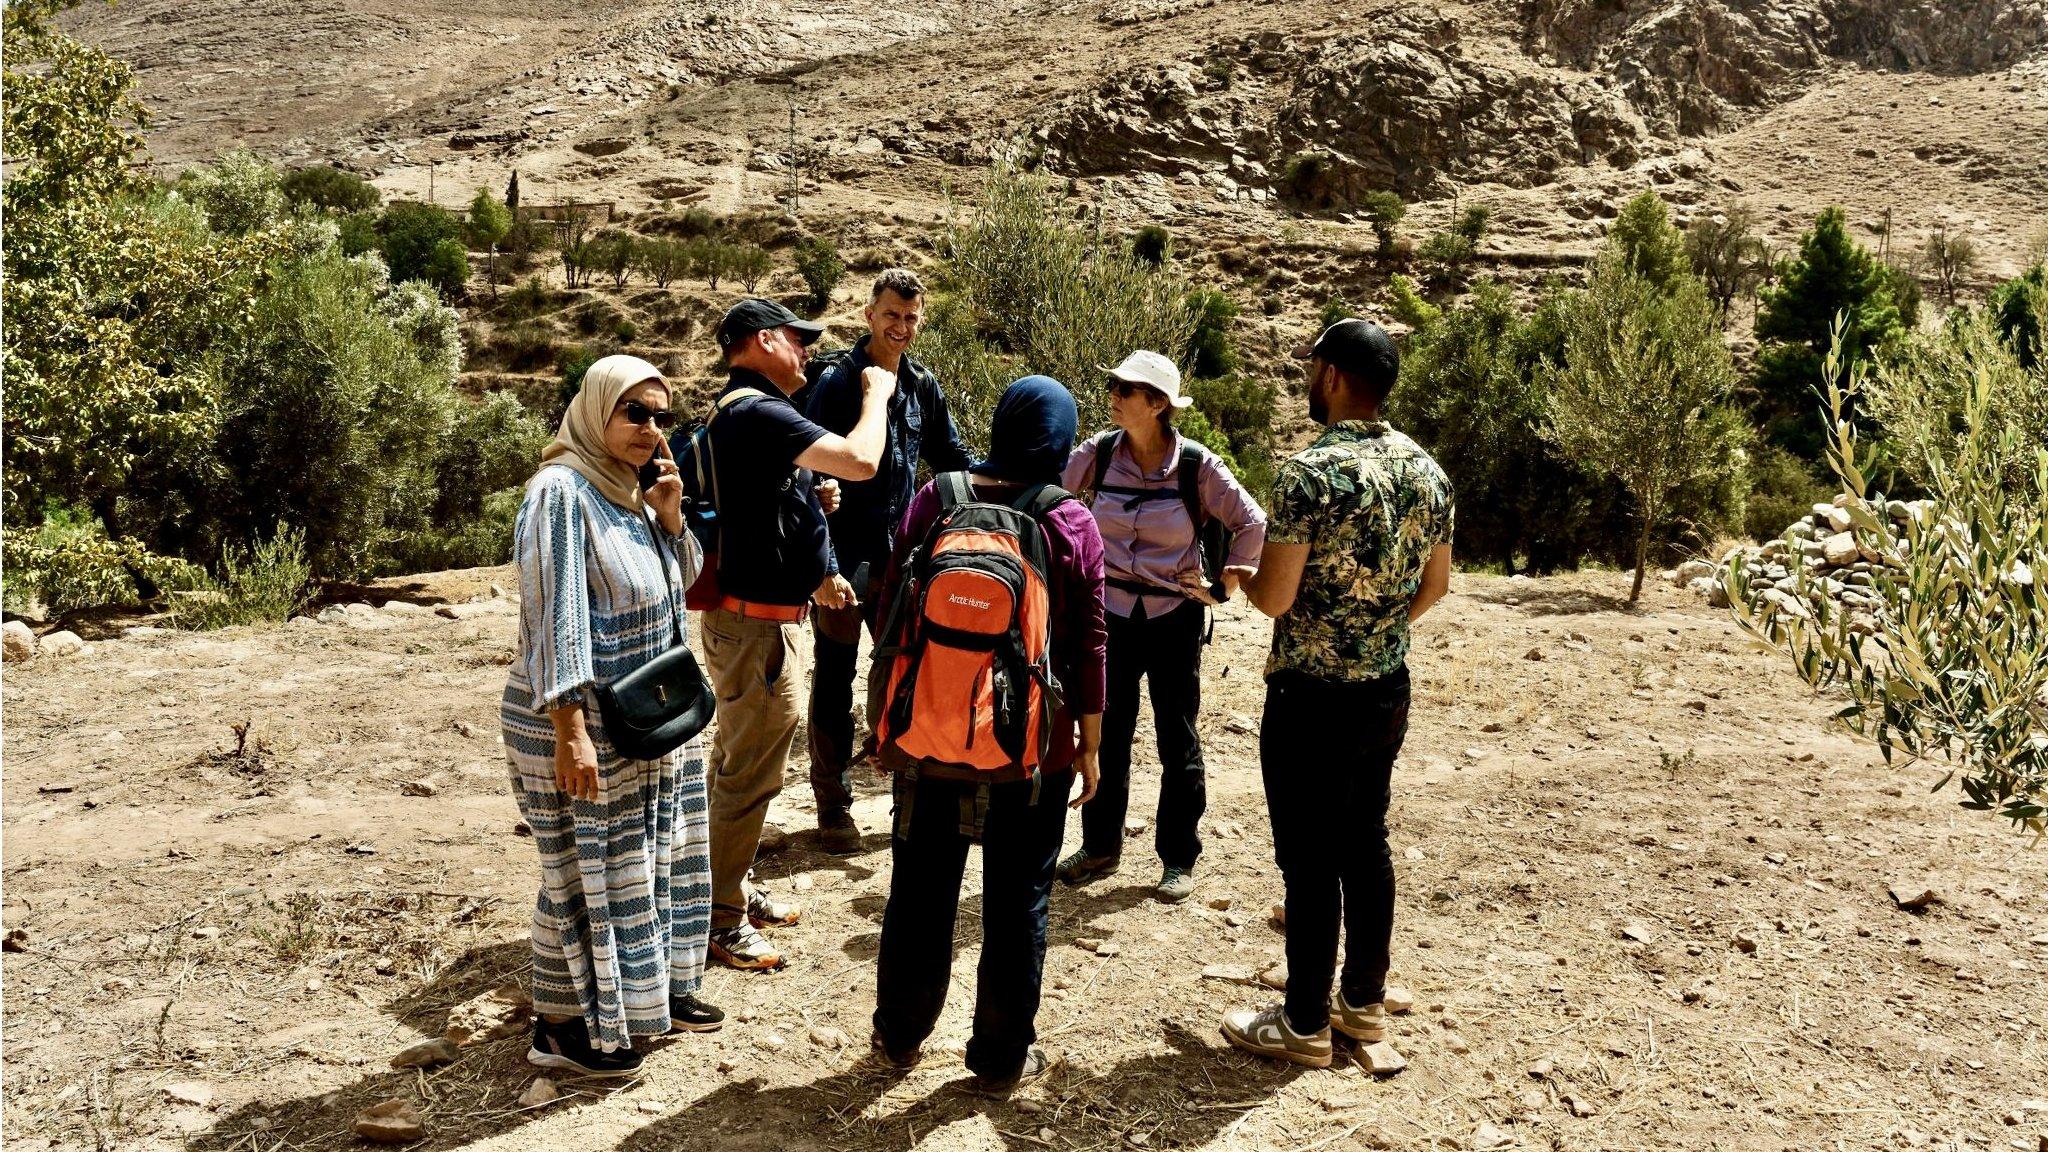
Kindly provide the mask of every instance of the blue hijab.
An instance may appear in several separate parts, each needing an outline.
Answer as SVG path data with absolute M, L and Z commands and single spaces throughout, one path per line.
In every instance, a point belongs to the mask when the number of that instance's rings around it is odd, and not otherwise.
M 1035 375 L 1016 380 L 1005 391 L 993 413 L 988 457 L 972 469 L 975 474 L 1020 484 L 1058 484 L 1077 435 L 1078 417 L 1076 402 L 1065 386 L 1050 377 Z

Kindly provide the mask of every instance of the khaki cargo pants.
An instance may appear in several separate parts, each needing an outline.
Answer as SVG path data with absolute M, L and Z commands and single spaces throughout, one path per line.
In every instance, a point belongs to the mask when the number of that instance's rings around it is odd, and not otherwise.
M 748 875 L 753 865 L 767 812 L 781 787 L 800 713 L 802 671 L 796 656 L 801 624 L 744 618 L 724 609 L 703 612 L 700 625 L 705 660 L 717 698 L 717 723 L 710 755 L 710 844 L 714 930 L 738 924 L 746 913 Z

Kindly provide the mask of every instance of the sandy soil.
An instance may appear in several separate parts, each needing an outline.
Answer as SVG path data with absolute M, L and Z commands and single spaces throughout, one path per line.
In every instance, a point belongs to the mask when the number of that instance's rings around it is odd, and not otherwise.
M 1243 982 L 1279 958 L 1283 940 L 1264 912 L 1279 896 L 1254 752 L 1265 623 L 1227 610 L 1205 659 L 1211 808 L 1198 898 L 1174 909 L 1150 900 L 1149 833 L 1137 835 L 1120 876 L 1056 894 L 1041 1034 L 1064 1066 L 1010 1104 L 981 1104 L 956 1090 L 976 953 L 972 869 L 952 999 L 925 1067 L 892 1081 L 862 1062 L 887 873 L 886 796 L 873 786 L 857 805 L 866 849 L 842 860 L 815 851 L 801 762 L 772 818 L 793 834 L 760 868 L 777 893 L 808 905 L 802 925 L 775 934 L 794 959 L 779 975 L 713 974 L 707 996 L 736 1017 L 721 1033 L 661 1043 L 637 1083 L 614 1090 L 565 1081 L 565 1101 L 522 1111 L 524 1039 L 487 1042 L 436 1071 L 392 1071 L 389 1056 L 445 1026 L 450 1009 L 522 974 L 534 861 L 506 789 L 494 711 L 515 624 L 495 569 L 394 583 L 370 600 L 482 599 L 448 620 L 422 608 L 359 612 L 355 622 L 99 640 L 89 657 L 8 666 L 5 676 L 5 1136 L 11 1148 L 317 1149 L 350 1146 L 357 1111 L 396 1096 L 427 1117 L 426 1147 L 791 1149 L 1420 1148 L 1478 1146 L 1489 1124 L 1516 1147 L 1568 1149 L 2016 1148 L 2048 1146 L 2041 970 L 2048 965 L 2048 860 L 1991 819 L 1958 811 L 1928 769 L 1892 770 L 1824 722 L 1829 712 L 1715 612 L 1660 586 L 1631 612 L 1615 573 L 1535 581 L 1466 575 L 1419 633 L 1416 706 L 1392 815 L 1401 889 L 1395 964 L 1417 1005 L 1389 1034 L 1412 1064 L 1398 1076 L 1284 1070 L 1234 1052 L 1216 1034 L 1220 1014 L 1273 995 Z M 1939 901 L 1916 913 L 1894 906 L 1890 885 L 1933 887 Z M 1141 749 L 1135 813 L 1149 813 L 1157 762 Z

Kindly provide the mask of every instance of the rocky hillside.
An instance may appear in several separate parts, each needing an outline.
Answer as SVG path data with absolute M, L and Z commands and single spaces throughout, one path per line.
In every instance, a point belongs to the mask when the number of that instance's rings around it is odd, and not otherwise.
M 242 143 L 287 161 L 331 159 L 369 172 L 393 194 L 454 199 L 520 170 L 529 201 L 596 196 L 631 210 L 695 202 L 728 211 L 787 195 L 792 161 L 802 170 L 806 214 L 925 222 L 999 150 L 1042 160 L 1116 219 L 1166 219 L 1206 242 L 1280 230 L 1292 208 L 1318 210 L 1341 225 L 1362 192 L 1387 187 L 1423 204 L 1413 223 L 1431 227 L 1462 197 L 1494 204 L 1501 250 L 1582 251 L 1626 194 L 1655 184 L 1684 212 L 1746 199 L 1787 240 L 1825 203 L 1844 202 L 1861 222 L 1890 216 L 1900 244 L 1941 222 L 1970 234 L 1987 257 L 1985 278 L 2017 271 L 2035 237 L 2048 184 L 2048 5 L 2039 0 L 1879 3 L 1868 0 L 1493 0 L 1448 4 L 1282 0 L 1031 0 L 891 6 L 865 0 L 645 3 L 250 5 L 214 0 L 131 0 L 117 8 L 86 5 L 68 19 L 89 37 L 136 61 L 160 120 L 152 148 L 171 165 Z

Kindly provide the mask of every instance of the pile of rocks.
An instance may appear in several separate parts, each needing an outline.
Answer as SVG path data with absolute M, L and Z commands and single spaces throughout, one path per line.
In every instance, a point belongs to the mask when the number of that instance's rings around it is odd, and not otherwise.
M 1716 608 L 1729 606 L 1727 576 L 1733 561 L 1740 555 L 1750 575 L 1750 590 L 1755 604 L 1773 603 L 1780 611 L 1802 616 L 1810 613 L 1808 604 L 1826 598 L 1848 612 L 1851 632 L 1874 633 L 1881 600 L 1875 589 L 1878 571 L 1897 562 L 1896 556 L 1885 556 L 1870 533 L 1852 531 L 1854 498 L 1843 493 L 1831 503 L 1814 505 L 1809 515 L 1791 523 L 1779 537 L 1759 545 L 1740 545 L 1727 551 L 1718 561 L 1693 560 L 1663 574 L 1669 581 L 1707 597 Z M 1871 516 L 1887 518 L 1902 537 L 1904 526 L 1929 514 L 1930 502 L 1892 500 L 1882 506 L 1866 505 Z

